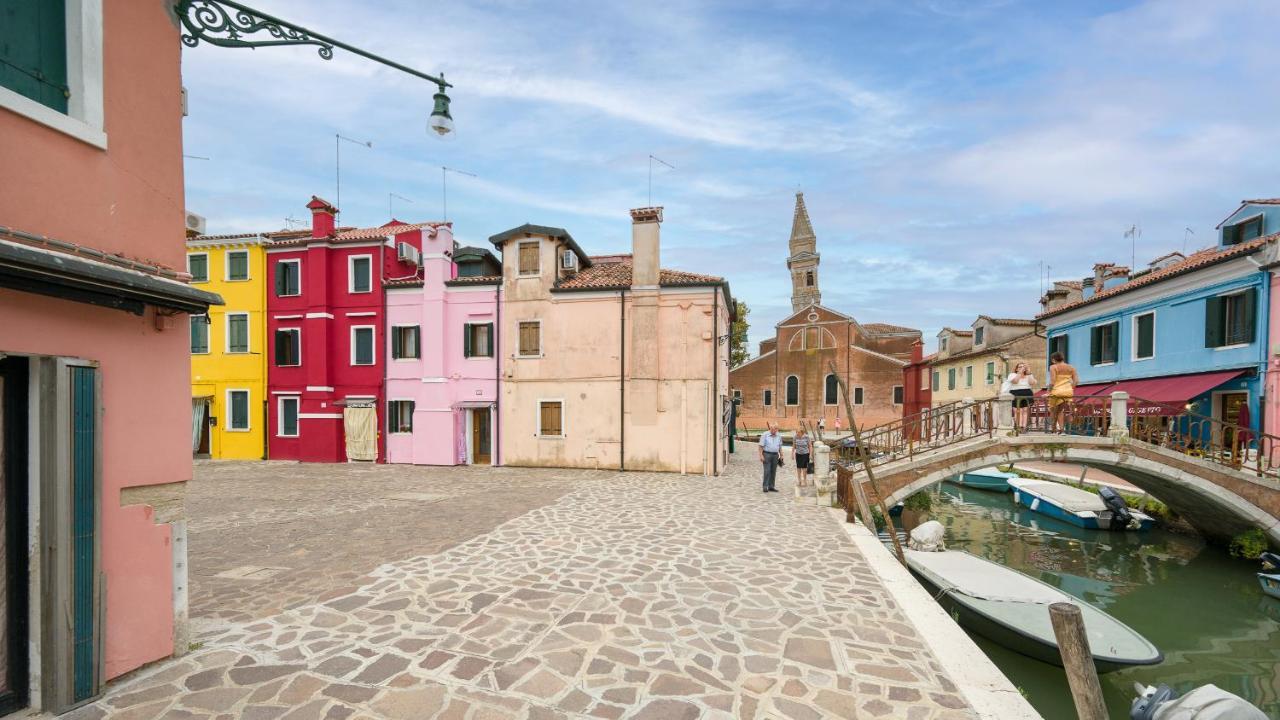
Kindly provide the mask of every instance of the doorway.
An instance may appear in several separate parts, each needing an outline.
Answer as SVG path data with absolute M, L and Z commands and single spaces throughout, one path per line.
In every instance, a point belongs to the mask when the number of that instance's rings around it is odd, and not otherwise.
M 193 457 L 201 459 L 207 459 L 211 457 L 211 417 L 210 408 L 212 398 L 202 397 L 193 399 L 193 433 L 195 437 L 193 445 Z
M 479 465 L 487 465 L 492 463 L 491 452 L 492 439 L 491 424 L 491 408 L 473 408 L 471 412 L 471 431 L 472 463 Z
M 370 404 L 348 404 L 343 413 L 346 457 L 350 461 L 376 461 L 378 450 L 376 409 Z
M 28 541 L 27 519 L 28 385 L 29 362 L 26 358 L 8 357 L 0 361 L 0 504 L 0 563 L 3 567 L 0 577 L 0 716 L 26 707 L 28 699 L 27 648 L 28 607 L 27 556 L 25 551 Z
M 1223 447 L 1227 449 L 1234 449 L 1237 441 L 1235 428 L 1239 425 L 1241 420 L 1250 421 L 1248 409 L 1248 392 L 1224 392 L 1216 395 L 1217 414 L 1216 419 L 1223 422 L 1221 442 Z M 1242 443 L 1248 438 L 1239 438 Z

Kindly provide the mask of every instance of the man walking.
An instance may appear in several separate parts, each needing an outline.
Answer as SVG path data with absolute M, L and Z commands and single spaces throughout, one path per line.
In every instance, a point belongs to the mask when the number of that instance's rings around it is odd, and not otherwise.
M 776 468 L 780 463 L 780 456 L 782 445 L 782 438 L 778 432 L 778 426 L 770 421 L 768 425 L 768 432 L 761 436 L 759 446 L 760 457 L 763 465 L 763 492 L 778 492 L 775 487 Z

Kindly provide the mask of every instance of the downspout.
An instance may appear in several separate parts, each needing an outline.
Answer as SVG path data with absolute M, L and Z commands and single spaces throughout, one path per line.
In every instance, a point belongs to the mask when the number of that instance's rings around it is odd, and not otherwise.
M 719 344 L 718 329 L 719 287 L 713 287 L 713 300 L 712 363 L 711 367 L 712 379 L 711 405 L 711 414 L 710 418 L 712 435 L 712 476 L 718 475 L 718 460 L 720 440 L 719 431 L 718 386 L 718 350 Z
M 625 356 L 626 336 L 625 313 L 625 288 L 619 290 L 620 348 L 619 356 L 620 360 L 619 373 L 620 420 L 619 429 L 619 471 L 625 471 L 625 379 Z

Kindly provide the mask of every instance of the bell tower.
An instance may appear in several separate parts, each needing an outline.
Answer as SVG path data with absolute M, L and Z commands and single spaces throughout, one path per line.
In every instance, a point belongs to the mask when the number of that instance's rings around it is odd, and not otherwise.
M 802 192 L 797 192 L 791 234 L 789 244 L 790 255 L 787 261 L 787 266 L 790 272 L 793 286 L 792 301 L 793 312 L 821 303 L 821 297 L 818 281 L 818 268 L 820 257 L 816 250 L 816 238 L 807 211 Z

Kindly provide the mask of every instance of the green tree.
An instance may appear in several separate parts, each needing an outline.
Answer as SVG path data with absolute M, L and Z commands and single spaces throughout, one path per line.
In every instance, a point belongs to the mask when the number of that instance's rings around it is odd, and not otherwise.
M 749 323 L 747 321 L 747 316 L 750 311 L 747 305 L 741 300 L 735 301 L 737 319 L 732 324 L 730 342 L 730 367 L 736 367 L 747 361 L 751 355 L 747 345 Z

